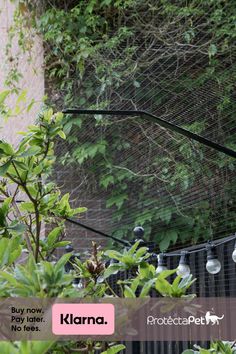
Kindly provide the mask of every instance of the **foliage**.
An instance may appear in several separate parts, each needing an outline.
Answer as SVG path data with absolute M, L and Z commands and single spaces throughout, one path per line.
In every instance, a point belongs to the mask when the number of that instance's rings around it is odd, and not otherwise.
M 23 297 L 36 297 L 40 298 L 49 297 L 74 297 L 78 294 L 73 287 L 72 284 L 74 277 L 70 274 L 65 273 L 64 265 L 67 262 L 72 254 L 66 254 L 54 265 L 52 262 L 42 261 L 39 263 L 35 263 L 34 257 L 30 256 L 26 264 L 22 265 L 18 264 L 14 267 L 0 272 L 0 291 L 1 297 L 10 297 L 14 296 Z
M 231 1 L 224 3 L 220 0 L 212 2 L 191 0 L 187 5 L 185 1 L 172 2 L 160 1 L 157 5 L 155 1 L 97 1 L 89 0 L 81 2 L 26 2 L 34 15 L 36 8 L 35 27 L 43 36 L 46 48 L 46 69 L 47 81 L 52 89 L 49 93 L 50 103 L 75 106 L 105 108 L 109 106 L 111 97 L 115 96 L 130 107 L 134 108 L 133 99 L 134 95 L 142 108 L 147 103 L 155 109 L 161 105 L 172 111 L 171 102 L 172 97 L 178 97 L 178 106 L 185 105 L 186 95 L 181 96 L 181 92 L 194 93 L 189 95 L 189 99 L 195 99 L 202 90 L 214 89 L 211 93 L 218 103 L 195 122 L 186 116 L 181 117 L 182 126 L 200 135 L 215 123 L 220 127 L 227 125 L 234 126 L 232 113 L 235 107 L 233 100 L 233 65 L 230 61 L 230 53 L 234 52 L 235 29 L 235 4 Z M 151 133 L 145 126 L 140 130 L 138 124 L 129 123 L 122 129 L 100 116 L 94 116 L 93 127 L 106 127 L 105 131 L 100 138 L 80 143 L 78 136 L 86 136 L 87 125 L 82 117 L 72 121 L 67 117 L 66 133 L 70 133 L 71 151 L 62 156 L 62 163 L 68 165 L 79 164 L 88 175 L 94 174 L 99 181 L 97 187 L 106 191 L 106 207 L 113 208 L 114 234 L 119 237 L 128 237 L 132 225 L 139 224 L 145 227 L 146 237 L 159 243 L 161 250 L 165 250 L 172 244 L 179 242 L 196 242 L 202 239 L 208 239 L 225 228 L 223 220 L 227 220 L 227 225 L 232 231 L 235 227 L 234 188 L 231 182 L 226 186 L 224 198 L 218 197 L 214 210 L 208 201 L 196 203 L 195 207 L 187 207 L 181 199 L 176 197 L 176 190 L 186 195 L 191 194 L 196 183 L 205 186 L 205 178 L 212 180 L 215 174 L 223 174 L 236 169 L 231 159 L 216 155 L 212 155 L 211 164 L 205 163 L 205 150 L 201 147 L 181 139 L 175 135 L 171 135 L 172 150 L 168 153 L 167 143 L 161 135 L 153 141 Z M 145 137 L 144 142 L 153 149 L 158 146 L 167 153 L 159 156 L 151 155 L 148 165 L 156 168 L 157 174 L 142 174 L 130 168 L 135 162 L 131 155 L 124 168 L 117 168 L 117 151 L 125 155 L 129 149 L 133 149 L 132 140 L 127 133 L 134 127 L 139 130 L 137 136 Z M 157 46 L 162 46 L 167 62 L 178 59 L 174 74 L 177 78 L 174 82 L 158 72 L 157 80 L 152 74 L 153 56 Z M 144 38 L 151 43 L 142 55 L 146 58 L 140 67 L 138 60 L 134 60 L 138 53 L 136 37 Z M 219 140 L 235 148 L 235 135 L 225 136 L 223 129 L 219 129 Z M 151 191 L 158 182 L 160 190 L 167 190 L 157 201 L 155 196 L 147 196 L 147 190 Z M 158 87 L 161 79 L 162 88 L 156 97 L 151 99 L 146 91 L 146 87 Z M 186 72 L 185 58 L 194 58 L 199 65 Z M 24 23 L 25 7 L 19 7 L 17 29 L 21 28 L 20 17 Z M 225 214 L 220 221 L 217 216 L 224 205 Z M 140 18 L 140 13 L 146 13 L 147 27 Z M 132 83 L 133 89 L 125 90 L 127 82 Z M 156 65 L 160 67 L 161 59 L 156 54 Z M 139 189 L 133 193 L 131 185 L 138 185 Z M 138 159 L 140 166 L 144 163 L 145 156 Z M 96 171 L 92 162 L 96 160 Z M 129 208 L 129 219 L 125 214 Z M 170 42 L 169 31 L 173 37 Z M 138 204 L 146 207 L 139 209 Z M 180 23 L 174 28 L 173 23 Z M 183 63 L 180 70 L 178 63 Z M 171 50 L 174 54 L 169 58 Z M 123 227 L 117 227 L 121 222 Z
M 166 270 L 157 275 L 154 265 L 149 263 L 150 259 L 150 255 L 147 251 L 147 247 L 138 247 L 140 243 L 138 240 L 131 248 L 123 250 L 123 253 L 114 250 L 110 250 L 103 252 L 98 252 L 96 244 L 94 244 L 94 248 L 92 258 L 83 262 L 77 259 L 74 268 L 76 272 L 76 277 L 80 279 L 84 285 L 84 289 L 81 289 L 78 294 L 80 297 L 89 296 L 99 297 L 106 296 L 121 296 L 128 298 L 144 297 L 149 296 L 152 290 L 154 290 L 163 297 L 175 298 L 188 297 L 194 297 L 194 294 L 187 294 L 188 290 L 195 281 L 191 275 L 182 279 L 180 276 L 176 276 L 171 284 L 167 278 L 176 274 L 176 270 Z M 128 279 L 123 281 L 119 275 L 117 282 L 121 289 L 121 294 L 116 294 L 109 284 L 109 278 L 119 273 L 121 275 L 128 271 Z M 112 262 L 116 259 L 116 263 Z
M 13 343 L 9 342 L 1 342 L 1 353 L 4 354 L 33 354 L 31 353 L 38 354 L 44 354 L 48 353 L 48 350 L 53 346 L 54 342 L 50 342 L 46 341 L 42 342 L 37 341 L 33 342 L 34 341 L 29 341 L 25 342 L 23 341 L 21 342 L 17 342 Z
M 0 183 L 0 191 L 2 196 L 6 198 L 0 209 L 1 219 L 0 226 L 1 240 L 11 252 L 11 243 L 18 243 L 18 253 L 12 253 L 8 262 L 14 262 L 16 255 L 20 255 L 19 248 L 21 244 L 31 253 L 33 253 L 36 261 L 49 257 L 55 248 L 66 245 L 68 242 L 62 241 L 62 236 L 64 221 L 66 218 L 84 212 L 86 208 L 71 209 L 69 201 L 69 193 L 62 196 L 56 184 L 48 180 L 55 160 L 54 151 L 54 140 L 58 136 L 64 139 L 65 135 L 63 131 L 62 120 L 62 114 L 58 113 L 54 115 L 52 110 L 47 110 L 39 118 L 38 124 L 30 127 L 28 133 L 23 133 L 23 138 L 16 149 L 11 145 L 4 141 L 0 141 L 0 175 L 2 179 Z M 42 228 L 42 222 L 57 225 L 48 235 L 43 241 L 40 237 Z M 10 216 L 13 212 L 15 218 L 12 222 Z M 19 205 L 18 201 L 19 197 L 23 199 Z M 20 237 L 24 233 L 24 239 Z M 10 193 L 13 188 L 14 192 Z
M 135 278 L 131 280 L 122 281 L 118 281 L 119 284 L 124 284 L 124 294 L 126 297 L 130 297 L 134 298 L 137 297 L 137 291 L 139 288 L 139 297 L 144 297 L 148 295 L 152 289 L 156 291 L 159 295 L 163 297 L 174 298 L 192 298 L 196 296 L 195 294 L 187 294 L 187 291 L 196 280 L 197 279 L 192 279 L 192 275 L 181 279 L 181 276 L 176 276 L 171 284 L 167 279 L 167 278 L 176 274 L 176 270 L 167 270 L 163 271 L 159 274 L 156 274 L 154 265 L 143 262 L 139 267 Z
M 125 346 L 121 344 L 117 345 L 115 345 L 109 348 L 105 351 L 100 354 L 114 354 L 118 353 L 122 350 L 125 349 Z
M 192 284 L 196 281 L 196 279 L 192 279 L 192 274 L 187 277 L 181 278 L 180 276 L 176 276 L 176 277 L 172 283 L 172 284 L 167 281 L 166 278 L 167 277 L 172 274 L 172 271 L 163 271 L 158 277 L 156 282 L 155 285 L 156 290 L 163 296 L 174 297 L 181 297 L 185 296 L 187 291 Z
M 107 256 L 111 259 L 116 260 L 117 262 L 109 265 L 104 274 L 105 279 L 106 278 L 108 277 L 112 274 L 116 274 L 119 270 L 127 270 L 132 269 L 137 267 L 150 257 L 150 254 L 147 252 L 148 248 L 146 247 L 138 247 L 141 241 L 137 241 L 130 249 L 125 248 L 122 253 L 114 250 L 109 250 L 105 252 L 105 256 Z
M 195 345 L 195 348 L 198 350 L 186 350 L 182 353 L 185 354 L 198 354 L 196 353 L 204 354 L 208 354 L 212 353 L 219 354 L 235 354 L 236 352 L 236 350 L 234 344 L 231 344 L 227 342 L 217 341 L 213 342 L 212 342 L 210 347 L 209 349 L 205 349 Z
M 53 164 L 55 160 L 54 151 L 54 143 L 56 138 L 66 138 L 64 133 L 61 113 L 54 114 L 51 109 L 41 114 L 36 125 L 29 127 L 29 132 L 23 133 L 23 138 L 16 149 L 6 141 L 0 141 L 0 156 L 1 194 L 2 202 L 0 208 L 0 297 L 32 297 L 41 298 L 66 297 L 105 296 L 108 287 L 106 283 L 97 283 L 97 279 L 105 269 L 105 264 L 98 251 L 96 244 L 93 245 L 93 256 L 83 264 L 78 261 L 74 266 L 74 270 L 67 274 L 65 265 L 71 261 L 72 253 L 67 253 L 57 260 L 53 254 L 56 248 L 64 246 L 71 242 L 62 240 L 65 227 L 66 218 L 83 213 L 87 208 L 71 208 L 69 200 L 69 194 L 62 195 L 57 185 L 50 180 Z M 62 344 L 53 342 L 25 342 L 5 343 L 1 344 L 1 353 L 34 353 L 42 354 L 63 353 L 68 349 L 87 348 L 88 352 L 96 350 L 103 350 L 107 353 L 117 353 L 123 349 L 124 345 L 101 345 L 95 341 L 88 340 L 84 343 L 80 342 L 66 342 Z M 78 276 L 85 281 L 81 289 L 75 289 L 73 282 Z M 46 226 L 46 235 L 43 234 L 42 225 Z
M 68 348 L 66 344 L 65 345 L 55 344 L 55 342 L 43 341 L 45 342 L 35 341 L 29 341 L 25 342 L 24 341 L 18 342 L 13 343 L 7 342 L 1 342 L 1 353 L 4 354 L 50 354 L 61 354 L 65 353 L 64 349 L 67 350 Z M 104 351 L 100 354 L 114 354 L 118 353 L 126 347 L 121 344 L 117 344 L 119 345 L 114 345 L 108 346 L 107 350 Z M 92 350 L 97 350 L 101 349 L 101 345 L 96 344 L 94 346 L 91 342 L 91 345 L 80 348 L 84 351 L 84 349 Z M 76 352 L 78 351 L 75 347 Z
M 119 283 L 122 290 L 122 296 L 127 298 L 139 296 L 135 294 L 137 287 L 141 288 L 140 297 L 148 296 L 152 288 L 158 281 L 154 267 L 148 264 L 149 255 L 147 247 L 141 247 L 140 241 L 121 252 L 111 250 L 104 252 L 99 251 L 97 245 L 93 245 L 93 255 L 83 263 L 78 258 L 74 265 L 74 270 L 69 274 L 65 272 L 65 264 L 70 261 L 71 254 L 66 254 L 57 261 L 53 261 L 52 254 L 56 248 L 66 245 L 69 241 L 61 241 L 60 237 L 63 232 L 66 218 L 85 211 L 85 208 L 72 209 L 69 202 L 69 194 L 62 196 L 57 186 L 49 180 L 55 159 L 54 154 L 54 142 L 57 137 L 65 138 L 61 112 L 54 115 L 52 109 L 42 113 L 36 125 L 30 127 L 28 132 L 23 134 L 23 138 L 18 147 L 14 147 L 5 141 L 0 141 L 0 173 L 2 177 L 1 186 L 1 193 L 4 200 L 0 208 L 0 229 L 1 233 L 0 242 L 1 247 L 0 258 L 1 267 L 0 274 L 0 297 L 14 296 L 46 298 L 44 297 L 86 297 L 121 296 L 113 291 L 109 284 L 109 276 L 117 273 L 117 265 L 120 271 L 136 270 L 129 275 L 135 276 L 131 285 Z M 6 345 L 6 351 L 19 352 L 24 348 L 25 352 L 35 347 L 35 352 L 45 353 L 51 347 L 52 352 L 63 347 L 59 343 L 37 344 L 28 342 L 26 346 L 23 342 L 12 344 L 12 348 Z M 55 225 L 43 239 L 41 224 Z M 123 349 L 123 345 L 117 345 L 106 348 L 106 353 L 115 353 Z M 82 288 L 78 289 L 74 288 L 73 283 L 75 277 L 81 281 Z M 18 263 L 18 258 L 24 254 L 25 259 L 23 264 Z M 106 267 L 106 260 L 118 261 Z M 76 348 L 79 343 L 71 343 L 70 348 Z M 96 342 L 85 345 L 97 346 Z

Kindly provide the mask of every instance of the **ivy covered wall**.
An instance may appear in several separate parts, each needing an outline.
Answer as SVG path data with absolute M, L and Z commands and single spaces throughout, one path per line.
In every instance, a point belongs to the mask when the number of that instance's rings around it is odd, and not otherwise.
M 44 38 L 46 85 L 50 104 L 58 108 L 72 107 L 126 109 L 144 109 L 201 135 L 235 149 L 235 29 L 236 5 L 234 1 L 210 0 L 169 1 L 163 0 L 68 1 L 25 1 L 31 10 L 35 26 Z M 68 121 L 65 133 L 70 137 L 66 145 L 58 145 L 58 174 L 66 189 L 74 190 L 76 200 L 85 199 L 100 201 L 100 209 L 94 219 L 94 226 L 123 238 L 133 238 L 131 231 L 134 225 L 140 224 L 145 227 L 147 239 L 157 242 L 162 250 L 179 243 L 196 243 L 201 240 L 222 237 L 236 231 L 235 213 L 236 189 L 234 180 L 235 164 L 233 160 L 152 124 L 128 116 L 120 117 L 89 116 L 65 117 Z M 85 243 L 84 237 L 78 238 L 77 247 Z M 88 216 L 87 223 L 93 220 Z

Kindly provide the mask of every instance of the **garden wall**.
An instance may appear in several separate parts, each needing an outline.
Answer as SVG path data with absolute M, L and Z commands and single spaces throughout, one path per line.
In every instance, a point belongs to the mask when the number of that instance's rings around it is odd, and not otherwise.
M 4 83 L 7 78 L 7 74 L 16 67 L 17 67 L 21 76 L 16 87 L 22 90 L 27 90 L 27 97 L 26 102 L 23 103 L 22 108 L 27 106 L 33 98 L 35 100 L 35 104 L 29 112 L 25 111 L 5 122 L 1 121 L 1 138 L 6 139 L 13 144 L 16 144 L 21 139 L 21 135 L 18 135 L 17 132 L 26 130 L 28 125 L 33 123 L 39 111 L 44 93 L 43 47 L 42 42 L 39 36 L 33 36 L 33 45 L 31 53 L 28 52 L 24 53 L 19 49 L 18 40 L 20 38 L 15 37 L 12 47 L 9 51 L 8 55 L 6 55 L 6 48 L 9 42 L 9 36 L 14 17 L 15 5 L 10 0 L 0 0 L 0 92 L 4 89 L 5 85 Z M 17 95 L 12 95 L 9 99 L 8 103 L 11 108 L 15 105 Z M 11 123 L 14 118 L 14 124 Z

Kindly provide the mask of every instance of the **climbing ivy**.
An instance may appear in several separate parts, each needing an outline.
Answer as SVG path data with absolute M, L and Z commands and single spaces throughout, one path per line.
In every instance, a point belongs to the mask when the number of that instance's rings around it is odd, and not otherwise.
M 152 51 L 156 44 L 165 45 L 173 51 L 171 59 L 177 56 L 185 68 L 185 54 L 198 59 L 198 64 L 180 72 L 178 80 L 172 81 L 160 73 L 157 77 L 162 80 L 162 89 L 151 103 L 153 111 L 162 104 L 168 107 L 170 95 L 165 92 L 171 91 L 171 95 L 178 95 L 187 89 L 197 93 L 205 85 L 216 88 L 212 94 L 217 99 L 217 105 L 209 112 L 196 121 L 190 121 L 187 115 L 183 115 L 182 126 L 194 132 L 200 134 L 208 130 L 211 125 L 217 123 L 219 136 L 228 147 L 235 148 L 235 133 L 228 136 L 224 131 L 224 125 L 233 127 L 233 112 L 235 112 L 234 91 L 235 64 L 233 60 L 234 54 L 236 6 L 234 1 L 211 0 L 167 1 L 140 0 L 100 1 L 93 0 L 81 1 L 20 1 L 17 26 L 19 30 L 19 18 L 25 18 L 26 8 L 33 14 L 35 28 L 43 37 L 45 45 L 45 66 L 49 100 L 51 105 L 105 108 L 117 101 L 127 102 L 129 108 L 134 108 L 133 96 L 144 105 L 150 100 L 149 94 L 142 100 L 143 93 L 146 86 L 155 87 L 159 84 L 148 70 L 150 53 L 147 46 L 139 54 L 141 59 L 137 58 L 137 42 L 134 38 L 141 38 L 141 42 L 150 37 L 154 43 L 153 47 L 148 41 Z M 113 232 L 120 237 L 128 237 L 131 227 L 130 223 L 144 225 L 147 239 L 158 241 L 162 250 L 177 242 L 196 242 L 202 239 L 209 239 L 226 224 L 228 232 L 235 230 L 235 185 L 226 182 L 224 198 L 219 197 L 215 209 L 206 201 L 199 202 L 194 208 L 186 207 L 181 199 L 175 196 L 177 191 L 189 194 L 200 179 L 207 184 L 214 177 L 214 173 L 222 174 L 235 169 L 232 159 L 219 155 L 213 154 L 211 164 L 205 163 L 206 154 L 204 148 L 172 134 L 172 153 L 153 157 L 149 162 L 150 166 L 157 166 L 158 176 L 150 173 L 143 176 L 129 168 L 134 163 L 131 153 L 127 164 L 122 168 L 117 168 L 117 150 L 121 156 L 132 149 L 132 142 L 126 134 L 133 123 L 127 122 L 125 128 L 119 128 L 104 117 L 95 116 L 91 124 L 94 128 L 105 127 L 105 132 L 100 138 L 88 139 L 84 144 L 80 139 L 86 132 L 87 126 L 84 117 L 73 119 L 67 118 L 66 130 L 71 146 L 78 145 L 61 158 L 61 163 L 67 165 L 78 164 L 87 172 L 96 175 L 98 186 L 106 192 L 106 208 L 112 208 L 115 225 L 119 222 L 121 226 Z M 153 189 L 156 183 L 166 188 L 166 193 L 157 200 L 146 192 Z M 155 143 L 168 150 L 163 137 L 159 137 Z M 132 89 L 125 93 L 125 87 L 132 82 Z M 136 200 L 136 206 L 131 206 L 130 200 Z M 147 143 L 155 145 L 147 135 Z M 138 191 L 133 189 L 132 185 L 139 185 Z M 92 162 L 96 160 L 96 170 Z M 221 213 L 222 218 L 216 217 Z

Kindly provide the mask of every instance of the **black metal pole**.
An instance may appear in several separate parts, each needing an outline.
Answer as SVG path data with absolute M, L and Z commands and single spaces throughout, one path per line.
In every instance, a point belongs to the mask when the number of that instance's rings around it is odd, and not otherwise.
M 70 109 L 64 109 L 62 112 L 66 114 L 97 114 L 106 115 L 135 116 L 139 116 L 144 117 L 148 120 L 153 122 L 165 128 L 178 133 L 213 149 L 232 157 L 236 159 L 236 151 L 235 151 L 217 143 L 192 132 L 179 126 L 162 119 L 148 112 L 141 110 L 105 110 L 97 109 L 99 110 L 89 109 L 82 109 L 72 108 Z
M 95 229 L 80 222 L 76 220 L 69 218 L 65 218 L 65 220 L 71 223 L 79 226 L 85 229 L 100 235 L 104 237 L 109 238 L 113 240 L 126 246 L 130 246 L 130 242 L 128 241 L 121 240 L 111 235 L 109 235 L 99 230 Z

